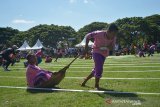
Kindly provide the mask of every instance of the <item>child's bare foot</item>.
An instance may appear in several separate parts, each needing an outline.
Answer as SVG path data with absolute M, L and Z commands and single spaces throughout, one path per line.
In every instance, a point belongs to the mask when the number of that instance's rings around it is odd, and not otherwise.
M 82 87 L 85 87 L 85 83 L 84 82 L 80 84 Z
M 99 85 L 95 85 L 95 90 L 100 90 L 100 89 Z
M 95 87 L 95 91 L 96 89 L 97 91 L 101 89 L 99 87 Z
M 80 85 L 83 87 L 85 87 L 86 82 L 86 78 L 84 78 L 84 80 Z

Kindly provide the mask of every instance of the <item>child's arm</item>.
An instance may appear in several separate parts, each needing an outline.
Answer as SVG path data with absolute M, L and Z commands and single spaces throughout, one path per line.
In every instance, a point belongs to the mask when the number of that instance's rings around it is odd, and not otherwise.
M 84 54 L 88 54 L 88 47 L 89 39 L 87 37 L 86 40 L 85 47 Z
M 114 38 L 111 44 L 108 46 L 106 47 L 111 51 L 113 51 L 115 47 L 116 39 L 117 38 Z
M 111 51 L 114 50 L 114 46 L 110 45 L 106 47 Z

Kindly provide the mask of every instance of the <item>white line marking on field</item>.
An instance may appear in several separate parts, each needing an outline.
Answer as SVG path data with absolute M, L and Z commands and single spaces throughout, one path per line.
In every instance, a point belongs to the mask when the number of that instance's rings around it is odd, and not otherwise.
M 127 68 L 125 67 L 130 68 L 136 68 L 134 67 L 139 68 L 160 68 L 160 66 L 105 66 L 102 68 Z M 91 66 L 72 66 L 68 69 L 72 69 L 83 68 L 94 68 Z M 59 66 L 53 66 L 52 68 L 63 68 L 61 66 L 57 67 Z M 14 69 L 27 69 L 25 68 L 11 68 Z M 45 69 L 51 68 L 52 67 L 42 67 Z
M 113 78 L 107 77 L 103 77 L 100 79 L 113 80 L 159 80 L 160 78 Z M 0 76 L 0 78 L 25 78 L 27 77 L 23 77 L 11 76 Z M 86 77 L 84 77 L 64 77 L 67 79 L 82 79 Z M 92 79 L 94 79 L 93 77 Z
M 138 72 L 160 72 L 160 70 L 148 70 L 144 71 L 104 71 L 105 73 L 110 72 L 115 72 L 113 73 L 119 72 L 123 72 L 128 73 L 133 72 L 131 73 Z M 74 71 L 74 72 L 78 72 L 76 71 Z M 69 72 L 71 72 L 70 70 Z M 79 72 L 80 72 L 80 71 L 79 70 Z M 73 72 L 73 71 L 72 71 L 72 72 Z
M 127 63 L 123 63 L 115 64 L 105 63 L 104 66 L 128 66 L 128 65 L 132 66 L 136 66 L 137 64 L 137 66 L 142 65 L 140 66 L 144 65 L 142 66 L 149 66 L 147 64 L 141 63 L 136 63 L 134 64 L 130 63 L 132 64 Z M 95 64 L 93 63 L 89 63 L 91 64 L 86 63 L 85 66 L 83 62 L 82 64 L 73 64 L 70 66 L 75 67 L 89 66 L 93 66 Z M 50 66 L 55 67 L 62 67 L 66 65 L 62 65 L 58 64 L 60 65 L 49 64 L 45 64 L 42 66 L 52 67 Z M 155 64 L 151 63 L 147 63 L 150 65 L 160 65 L 160 63 Z M 19 67 L 21 67 L 20 65 Z M 40 64 L 40 66 L 41 66 L 41 65 Z M 18 66 L 17 65 L 17 67 L 18 67 Z
M 141 72 L 160 72 L 160 70 L 147 70 L 143 71 L 137 70 L 138 71 L 132 70 L 134 71 L 130 71 L 126 70 L 128 71 L 102 71 L 105 73 L 111 73 L 109 72 L 115 73 L 119 72 L 128 73 L 133 73 L 136 72 L 134 73 Z M 79 72 L 83 73 L 84 72 L 91 72 L 89 71 L 68 71 L 71 72 L 75 72 L 73 73 Z
M 104 67 L 113 67 L 117 66 L 120 67 L 118 66 L 122 67 L 126 67 L 124 66 L 131 67 L 133 66 L 136 67 L 138 66 L 139 68 L 140 66 L 144 67 L 148 67 L 148 65 L 142 64 L 104 64 Z M 80 64 L 81 65 L 76 64 L 78 65 L 71 65 L 71 67 L 81 67 L 79 68 L 84 67 L 91 67 L 95 64 L 84 64 L 86 65 Z M 39 65 L 39 66 L 45 68 L 43 67 L 48 68 L 54 67 L 52 68 L 59 67 L 63 67 L 66 65 L 42 65 L 44 66 Z M 149 67 L 156 67 L 160 65 L 160 64 L 157 64 L 152 66 L 152 64 L 150 64 Z M 14 66 L 17 68 L 23 68 L 26 69 L 24 67 L 20 66 Z
M 142 67 L 147 68 L 160 68 L 160 66 L 104 66 L 104 68 L 124 68 L 122 67 L 133 68 L 135 67 L 140 68 Z M 90 66 L 91 67 L 84 66 L 80 67 L 76 66 L 78 67 L 73 66 L 69 67 L 72 69 L 73 68 L 94 68 Z M 60 68 L 58 67 L 52 67 L 55 68 Z
M 0 78 L 25 78 L 27 77 L 23 77 L 13 76 L 0 76 Z
M 144 71 L 138 70 L 130 70 L 124 71 L 126 70 L 120 71 L 115 71 L 117 70 L 113 71 L 108 71 L 104 70 L 106 71 L 102 71 L 106 73 L 113 72 L 113 73 L 120 72 L 128 73 L 132 73 L 136 72 L 134 73 L 141 72 L 160 72 L 160 70 L 142 70 Z M 79 72 L 83 72 L 81 73 L 86 72 L 91 72 L 89 70 L 87 71 L 81 71 L 83 70 L 77 71 L 78 70 L 74 71 L 68 71 L 71 72 L 75 72 L 73 73 Z M 24 73 L 24 71 L 13 71 L 15 72 Z M 13 67 L 13 69 L 14 69 L 14 68 Z M 53 72 L 54 72 L 54 71 L 53 70 Z
M 17 89 L 26 89 L 35 90 L 50 91 L 54 91 L 69 92 L 83 92 L 94 93 L 98 93 L 105 94 L 103 93 L 114 94 L 134 94 L 149 95 L 160 95 L 160 93 L 154 93 L 140 92 L 125 92 L 111 91 L 104 91 L 98 90 L 100 91 L 96 90 L 85 90 L 71 89 L 64 89 L 50 88 L 37 88 L 27 87 L 23 87 L 9 86 L 0 86 L 0 88 L 4 88 Z
M 111 78 L 107 77 L 109 78 L 105 77 L 107 78 L 103 77 L 100 79 L 113 80 L 159 80 L 160 78 Z M 82 79 L 86 77 L 66 77 L 64 78 L 73 79 Z M 92 79 L 94 79 L 93 77 Z

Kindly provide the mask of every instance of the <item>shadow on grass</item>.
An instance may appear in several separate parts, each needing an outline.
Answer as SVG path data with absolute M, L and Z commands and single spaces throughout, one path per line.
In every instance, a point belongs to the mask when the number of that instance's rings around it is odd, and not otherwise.
M 121 91 L 118 91 L 111 89 L 100 88 L 99 90 L 102 91 L 107 91 L 103 94 L 98 94 L 99 96 L 104 97 L 106 95 L 108 95 L 116 97 L 137 97 L 138 95 L 134 93 L 128 93 L 130 92 L 126 93 Z
M 105 92 L 97 93 L 93 93 L 96 94 L 100 97 L 107 99 L 108 98 L 124 99 L 135 100 L 140 100 L 142 102 L 146 101 L 144 100 L 146 99 L 139 98 L 139 97 L 136 93 L 132 92 L 127 92 L 119 91 L 111 89 L 100 88 L 99 91 L 103 91 Z M 62 89 L 58 87 L 53 87 L 55 88 L 37 88 L 33 89 L 35 88 L 31 89 L 27 89 L 26 91 L 30 93 L 36 94 L 37 93 L 46 93 L 61 92 L 55 89 Z M 92 87 L 88 86 L 84 86 L 88 88 L 94 88 Z M 84 91 L 82 92 L 86 92 L 88 91 Z
M 53 90 L 50 88 L 37 88 L 33 89 L 35 88 L 31 89 L 29 88 L 25 90 L 27 91 L 27 92 L 35 94 L 38 93 L 48 93 L 59 92 L 55 90 Z M 61 89 L 58 87 L 53 87 L 53 89 Z
M 112 97 L 120 99 L 120 98 L 123 99 L 121 98 L 126 99 L 135 100 L 139 100 L 143 102 L 145 101 L 145 99 L 139 98 L 139 97 L 136 93 L 132 92 L 127 92 L 119 91 L 111 89 L 100 88 L 100 91 L 105 91 L 105 93 L 101 94 L 103 93 L 96 93 L 97 95 L 103 98 L 107 98 Z

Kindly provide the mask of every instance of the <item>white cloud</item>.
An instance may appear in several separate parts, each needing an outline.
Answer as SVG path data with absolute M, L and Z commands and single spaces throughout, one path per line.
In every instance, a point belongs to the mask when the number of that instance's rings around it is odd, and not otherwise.
M 28 20 L 20 19 L 16 19 L 12 21 L 12 23 L 17 24 L 31 24 L 36 22 L 34 21 Z
M 96 1 L 92 0 L 83 0 L 83 3 L 86 4 L 90 4 L 94 5 L 95 3 L 94 2 Z
M 82 1 L 86 4 L 90 1 L 87 0 Z
M 76 0 L 69 0 L 70 3 L 72 3 L 76 2 Z
M 92 3 L 95 1 L 93 0 L 69 0 L 69 3 L 73 4 L 72 3 L 80 2 L 85 4 Z

